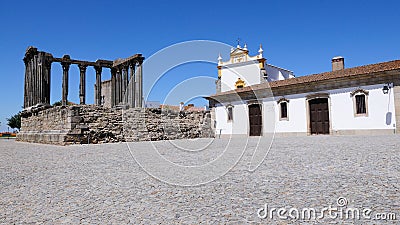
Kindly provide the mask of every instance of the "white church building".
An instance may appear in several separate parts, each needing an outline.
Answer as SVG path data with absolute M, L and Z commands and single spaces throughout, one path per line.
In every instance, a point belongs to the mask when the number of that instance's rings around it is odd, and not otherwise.
M 337 135 L 350 134 L 394 134 L 400 132 L 400 60 L 367 65 L 351 68 L 344 68 L 344 57 L 336 57 L 332 59 L 332 71 L 305 76 L 295 77 L 292 71 L 268 64 L 263 55 L 263 50 L 261 45 L 257 55 L 250 56 L 246 44 L 243 48 L 239 45 L 231 50 L 229 60 L 224 62 L 220 55 L 218 59 L 218 79 L 216 83 L 217 93 L 207 98 L 210 102 L 216 135 L 227 136 L 225 135 L 261 136 L 271 134 L 287 136 L 291 134 L 295 136 L 325 134 Z

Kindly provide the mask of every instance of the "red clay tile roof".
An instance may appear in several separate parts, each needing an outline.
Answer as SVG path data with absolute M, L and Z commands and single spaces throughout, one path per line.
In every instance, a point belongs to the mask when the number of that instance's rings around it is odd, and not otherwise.
M 400 69 L 400 60 L 391 61 L 374 64 L 367 65 L 356 67 L 335 71 L 326 72 L 322 73 L 309 75 L 288 79 L 276 81 L 269 82 L 269 86 L 272 88 L 282 87 L 291 85 L 311 83 L 313 82 L 334 79 L 360 75 L 365 74 L 369 74 Z M 223 92 L 211 96 L 216 96 L 235 93 L 242 92 L 251 91 L 267 87 L 265 83 L 263 84 L 258 84 L 234 90 Z

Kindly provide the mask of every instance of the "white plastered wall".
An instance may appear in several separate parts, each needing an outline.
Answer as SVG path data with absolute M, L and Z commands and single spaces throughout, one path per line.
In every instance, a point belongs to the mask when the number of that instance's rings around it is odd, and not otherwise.
M 378 85 L 362 86 L 333 90 L 329 90 L 317 93 L 328 93 L 330 98 L 330 107 L 329 105 L 331 126 L 332 132 L 343 130 L 362 130 L 391 129 L 395 129 L 395 117 L 393 92 L 392 88 L 388 94 L 383 94 L 382 88 L 384 84 L 376 84 Z M 263 134 L 270 133 L 274 128 L 276 133 L 308 133 L 307 120 L 308 114 L 306 105 L 307 103 L 306 96 L 316 93 L 313 92 L 293 95 L 279 96 L 275 96 L 274 101 L 264 99 L 262 108 L 263 116 Z M 227 113 L 225 105 L 216 107 L 217 133 L 221 130 L 221 134 L 243 134 L 247 135 L 249 127 L 247 103 L 241 102 L 231 103 L 233 106 L 233 121 L 227 121 Z M 355 116 L 353 98 L 350 93 L 358 89 L 362 89 L 368 91 L 368 116 Z M 279 120 L 280 108 L 277 102 L 280 98 L 285 98 L 289 100 L 288 107 L 288 120 Z

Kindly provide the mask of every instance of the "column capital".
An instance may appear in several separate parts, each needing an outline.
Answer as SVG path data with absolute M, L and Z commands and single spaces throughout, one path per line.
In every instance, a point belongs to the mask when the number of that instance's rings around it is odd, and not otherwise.
M 102 66 L 94 66 L 94 68 L 96 71 L 96 73 L 101 73 L 102 71 Z
M 143 57 L 141 57 L 137 59 L 137 63 L 140 65 L 142 65 L 145 58 Z
M 78 65 L 80 72 L 86 72 L 87 66 L 88 65 L 82 64 L 78 64 Z
M 127 71 L 129 68 L 129 64 L 122 64 L 121 68 L 122 66 L 122 71 Z
M 117 73 L 121 73 L 121 68 L 122 67 L 118 66 L 114 68 L 116 69 Z
M 52 63 L 52 61 L 48 59 L 46 59 L 44 65 L 48 68 L 50 68 Z
M 71 64 L 70 62 L 61 62 L 62 67 L 64 71 L 70 70 L 69 69 L 69 68 Z
M 68 70 L 71 64 L 70 60 L 71 60 L 70 56 L 69 55 L 65 55 L 62 57 L 62 61 L 61 64 L 63 68 L 63 70 Z
M 110 70 L 112 75 L 115 75 L 117 72 L 117 68 L 111 67 Z

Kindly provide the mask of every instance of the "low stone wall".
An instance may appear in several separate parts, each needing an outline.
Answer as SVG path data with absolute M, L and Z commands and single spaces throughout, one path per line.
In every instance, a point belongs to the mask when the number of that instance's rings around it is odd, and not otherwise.
M 74 120 L 75 124 L 73 126 L 74 128 L 68 136 L 66 142 L 71 143 L 101 143 L 120 142 L 125 140 L 122 133 L 122 110 L 120 109 L 102 108 L 104 107 L 89 105 L 81 105 L 83 106 L 78 106 L 79 112 Z
M 46 143 L 63 144 L 66 135 L 71 129 L 71 116 L 72 111 L 67 108 L 55 107 L 53 108 L 45 109 L 37 112 L 33 111 L 22 115 L 21 122 L 21 127 L 20 131 L 17 136 L 17 140 L 22 141 L 41 143 Z
M 165 140 L 187 138 L 213 137 L 214 133 L 211 128 L 211 117 L 210 112 L 179 112 L 170 110 L 152 109 L 135 108 L 124 110 L 123 109 L 107 108 L 91 105 L 76 105 L 74 106 L 59 106 L 46 109 L 29 111 L 22 114 L 21 123 L 21 130 L 17 137 L 18 141 L 64 145 L 78 143 L 107 143 L 112 142 L 135 141 Z
M 179 111 L 155 109 L 150 109 L 134 108 L 125 111 L 123 115 L 124 127 L 123 126 L 124 136 L 127 141 L 145 141 L 166 140 L 190 138 L 200 138 L 213 137 L 214 133 L 211 128 L 211 115 L 209 111 L 206 112 L 202 111 L 198 112 L 184 111 L 179 112 Z

